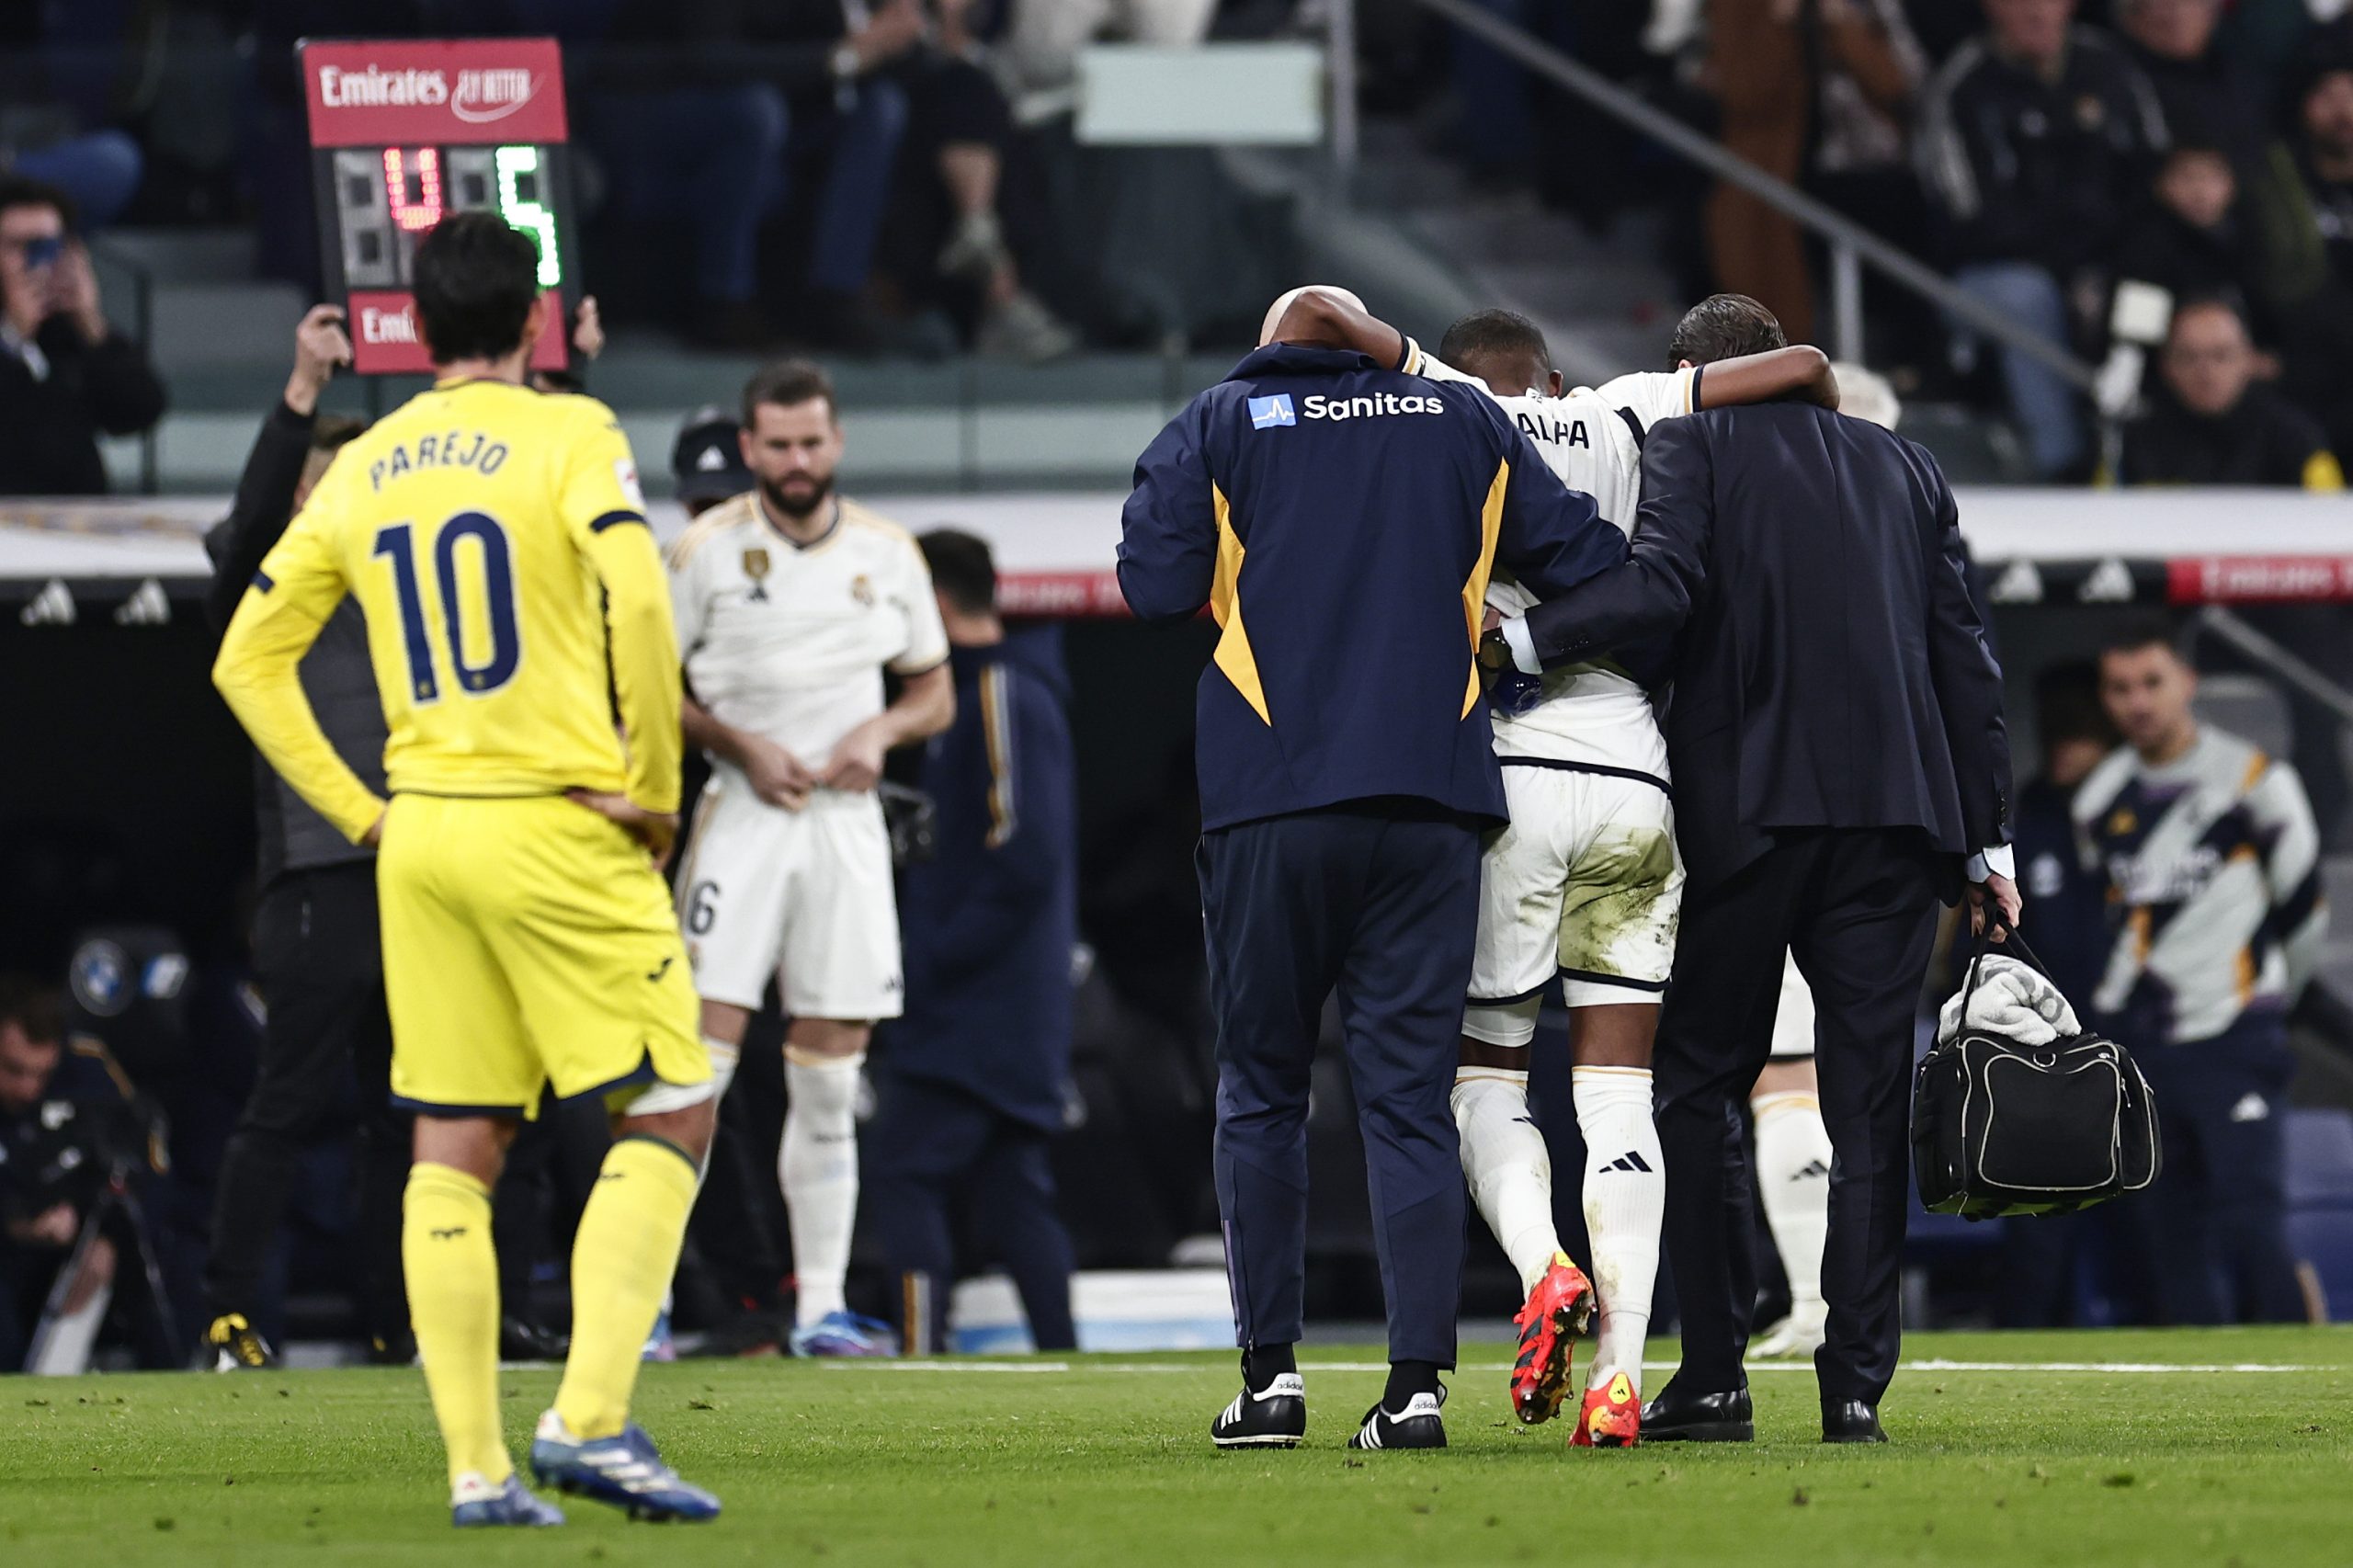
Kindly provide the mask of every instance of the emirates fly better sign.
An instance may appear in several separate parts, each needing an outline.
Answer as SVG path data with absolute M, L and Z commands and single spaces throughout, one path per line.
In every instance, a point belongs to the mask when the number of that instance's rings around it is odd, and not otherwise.
M 411 271 L 416 242 L 447 213 L 489 207 L 532 238 L 540 252 L 540 284 L 562 296 L 566 321 L 577 296 L 568 157 L 568 127 L 559 46 L 551 38 L 448 40 L 306 41 L 297 47 L 305 86 L 323 267 L 329 296 L 347 302 L 357 369 L 365 374 L 428 372 L 431 365 L 415 319 Z M 540 338 L 534 367 L 553 369 L 566 364 L 564 334 L 551 331 Z

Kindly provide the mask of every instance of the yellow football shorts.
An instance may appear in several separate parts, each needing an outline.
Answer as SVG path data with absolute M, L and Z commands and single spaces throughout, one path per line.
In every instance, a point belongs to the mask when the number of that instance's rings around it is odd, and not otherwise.
M 699 1006 L 669 892 L 643 848 L 615 824 L 563 798 L 461 799 L 401 793 L 391 803 L 377 866 L 386 987 L 394 1042 L 391 1084 L 395 1105 L 428 1115 L 534 1116 L 546 1084 L 562 1097 L 612 1093 L 636 1085 L 705 1084 L 712 1074 L 699 1031 Z

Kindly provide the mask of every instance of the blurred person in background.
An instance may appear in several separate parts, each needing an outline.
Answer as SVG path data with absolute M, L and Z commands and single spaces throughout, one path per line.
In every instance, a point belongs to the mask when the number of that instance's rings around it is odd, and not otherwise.
M 347 1085 L 356 1074 L 358 1099 L 356 1172 L 359 1325 L 374 1358 L 404 1363 L 413 1352 L 401 1271 L 399 1204 L 409 1162 L 409 1120 L 388 1103 L 392 1037 L 384 989 L 373 846 L 351 842 L 256 756 L 259 903 L 252 929 L 255 972 L 267 1010 L 256 1081 L 220 1167 L 204 1279 L 210 1360 L 217 1371 L 274 1366 L 277 1353 L 260 1330 L 266 1276 L 305 1152 L 347 1121 Z M 216 567 L 205 605 L 214 630 L 224 629 L 260 565 L 343 446 L 365 428 L 358 420 L 317 414 L 320 393 L 352 354 L 339 306 L 317 305 L 296 328 L 295 363 L 279 404 L 267 415 L 248 456 L 229 516 L 205 540 Z M 304 691 L 337 755 L 381 794 L 387 730 L 369 656 L 366 624 L 356 599 L 339 604 L 299 667 Z
M 1962 45 L 1933 77 L 1923 97 L 1917 153 L 1955 284 L 2055 346 L 2069 347 L 2086 297 L 2114 259 L 2114 245 L 2169 138 L 2161 109 L 2147 79 L 2113 41 L 2091 28 L 2072 26 L 2075 0 L 1984 0 L 1989 32 Z M 2039 479 L 2080 477 L 2090 459 L 2083 412 L 2068 381 L 2024 354 L 2006 349 L 1999 354 L 2008 408 Z
M 933 0 L 937 17 L 936 39 L 901 67 L 912 103 L 911 151 L 936 174 L 938 186 L 950 210 L 947 239 L 934 264 L 941 277 L 976 291 L 979 310 L 973 345 L 981 353 L 1038 362 L 1063 357 L 1077 347 L 1077 335 L 1023 285 L 1000 199 L 1016 135 L 1012 113 L 1002 85 L 982 64 L 974 14 L 982 0 Z
M 1781 179 L 1795 183 L 1805 174 L 1813 138 L 1835 129 L 1842 165 L 1902 164 L 1901 117 L 1925 67 L 1897 5 L 1885 0 L 1714 0 L 1706 16 L 1710 38 L 1708 73 L 1722 110 L 1724 147 Z M 1729 183 L 1718 183 L 1709 201 L 1710 250 L 1719 289 L 1756 298 L 1776 313 L 1793 343 L 1813 337 L 1813 290 L 1802 231 L 1796 222 L 1760 199 Z
M 12 173 L 0 176 L 0 494 L 100 494 L 109 487 L 97 437 L 134 435 L 153 426 L 163 414 L 166 395 L 141 345 L 114 328 L 104 312 L 93 266 L 70 198 L 56 187 Z
M 2175 142 L 2160 166 L 2153 186 L 2154 201 L 2127 230 L 2119 248 L 2117 277 L 2162 288 L 2177 302 L 2221 294 L 2253 304 L 2260 300 L 2264 278 L 2253 228 L 2241 220 L 2238 178 L 2234 163 L 2219 143 L 2184 137 Z
M 943 1348 L 949 1289 L 960 1273 L 959 1233 L 977 1243 L 966 1264 L 996 1261 L 1013 1277 L 1038 1350 L 1075 1348 L 1070 1290 L 1074 1249 L 1057 1211 L 1049 1142 L 1063 1129 L 1072 1035 L 1077 863 L 1076 779 L 1058 627 L 1007 631 L 996 610 L 996 573 L 987 543 L 972 534 L 940 528 L 921 537 L 949 641 L 957 697 L 955 722 L 927 744 L 921 784 L 937 807 L 936 855 L 907 869 L 903 919 L 907 985 L 905 1015 L 887 1028 L 875 1062 L 876 1114 L 867 1131 L 870 1214 L 892 1279 L 917 1273 L 929 1278 L 931 1349 Z
M 2176 309 L 2160 360 L 2161 386 L 2148 412 L 2127 425 L 2117 479 L 2125 485 L 2168 484 L 2296 486 L 2322 492 L 2344 489 L 2344 475 L 2319 424 L 2256 379 L 2261 363 L 2243 317 L 2227 300 L 2192 300 Z
M 2284 1123 L 2292 1064 L 2285 1017 L 2313 971 L 2325 931 L 2316 824 L 2294 768 L 2239 737 L 2199 722 L 2191 707 L 2199 683 L 2162 621 L 2149 620 L 2112 635 L 2099 657 L 2101 699 L 2126 744 L 2097 767 L 2079 788 L 2071 813 L 2083 866 L 2103 884 L 2111 947 L 2094 991 L 2073 998 L 2090 1026 L 2128 1046 L 2153 1090 L 2165 1159 L 2157 1182 L 2120 1202 L 2119 1220 L 2133 1233 L 2153 1321 L 2167 1324 L 2302 1320 L 2306 1311 L 2285 1228 Z
M 742 426 L 734 415 L 715 404 L 708 404 L 688 415 L 674 445 L 671 460 L 676 498 L 692 520 L 722 503 L 750 492 L 756 483 L 741 453 Z
M 2033 949 L 2062 993 L 2078 1006 L 2088 1006 L 2109 951 L 2105 877 L 2085 867 L 2075 842 L 2071 803 L 2083 782 L 2120 742 L 2102 705 L 2097 665 L 2086 659 L 2047 666 L 2036 676 L 2037 726 L 2042 769 L 2019 789 L 2016 821 L 2018 882 L 2031 916 Z M 2004 1327 L 2059 1327 L 2074 1322 L 2077 1253 L 2084 1239 L 2109 1223 L 2108 1219 L 2049 1215 L 2004 1226 L 2002 1247 L 2004 1283 L 1995 1299 L 1996 1320 Z
M 1079 50 L 1101 39 L 1168 47 L 1188 47 L 1203 41 L 1217 10 L 1217 0 L 1007 0 L 1006 28 L 996 54 L 1010 84 L 1019 90 L 1063 86 L 1072 80 Z
M 57 1268 L 80 1234 L 81 1216 L 74 1205 L 37 1188 L 32 1152 L 44 1132 L 40 1113 L 63 1054 L 63 999 L 20 977 L 0 975 L 0 1372 L 23 1369 L 31 1334 Z M 112 1248 L 102 1240 L 109 1262 Z
M 135 1187 L 169 1169 L 159 1113 L 135 1096 L 128 1079 L 99 1040 L 77 1034 L 68 1041 L 64 1001 L 55 989 L 19 976 L 0 974 L 0 1372 L 22 1369 L 64 1269 L 76 1270 L 55 1304 L 62 1318 L 80 1312 L 119 1286 L 133 1291 L 139 1311 L 131 1329 L 141 1366 L 162 1369 L 177 1363 L 161 1290 L 140 1267 L 153 1247 L 135 1203 L 110 1201 L 107 1195 L 118 1175 Z
M 2144 74 L 2155 95 L 2169 132 L 2177 141 L 2193 139 L 2222 148 L 2235 165 L 2258 157 L 2266 137 L 2269 115 L 2259 79 L 2242 69 L 2215 45 L 2215 35 L 2225 6 L 2224 0 L 2115 0 L 2112 10 L 2125 52 Z
M 620 204 L 636 216 L 686 221 L 690 237 L 692 302 L 687 329 L 697 343 L 744 351 L 774 342 L 780 330 L 812 345 L 847 348 L 871 347 L 882 333 L 865 299 L 894 162 L 909 122 L 907 93 L 887 70 L 920 43 L 926 23 L 917 0 L 619 0 L 581 101 L 584 135 L 612 167 Z M 795 175 L 817 179 L 802 290 L 779 320 L 760 301 L 759 228 L 789 198 Z

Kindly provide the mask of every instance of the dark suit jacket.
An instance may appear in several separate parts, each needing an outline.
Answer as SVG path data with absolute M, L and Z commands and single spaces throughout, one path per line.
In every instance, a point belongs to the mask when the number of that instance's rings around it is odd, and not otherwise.
M 1706 411 L 1652 427 L 1643 449 L 1643 497 L 1630 560 L 1529 611 L 1529 631 L 1546 666 L 1581 662 L 1608 648 L 1680 629 L 1665 732 L 1677 794 L 1677 834 L 1695 891 L 1720 881 L 1766 851 L 1775 828 L 1920 827 L 1937 850 L 1959 858 L 2008 841 L 2011 778 L 1999 672 L 1967 586 L 1954 498 L 1925 449 L 1866 422 L 1808 405 L 1779 403 Z

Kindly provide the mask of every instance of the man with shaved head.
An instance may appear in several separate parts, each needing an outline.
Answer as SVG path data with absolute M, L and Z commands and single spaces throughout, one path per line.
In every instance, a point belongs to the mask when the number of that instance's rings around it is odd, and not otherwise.
M 1292 1353 L 1302 1329 L 1308 1085 L 1324 1000 L 1336 992 L 1364 1142 L 1390 1336 L 1390 1381 L 1350 1440 L 1358 1449 L 1444 1447 L 1440 1370 L 1453 1367 L 1465 1200 L 1449 1095 L 1477 918 L 1481 833 L 1504 822 L 1506 806 L 1475 658 L 1489 575 L 1506 568 L 1538 597 L 1562 592 L 1624 558 L 1625 538 L 1550 471 L 1529 441 L 1484 394 L 1402 373 L 1396 358 L 1308 345 L 1292 323 L 1304 301 L 1296 290 L 1269 309 L 1264 345 L 1175 418 L 1142 456 L 1124 516 L 1119 574 L 1129 604 L 1142 619 L 1188 621 L 1207 604 L 1222 632 L 1198 692 L 1197 746 L 1203 832 L 1199 856 L 1219 1065 L 1215 1169 L 1245 1387 L 1211 1427 L 1219 1447 L 1295 1447 L 1306 1432 L 1305 1390 Z

